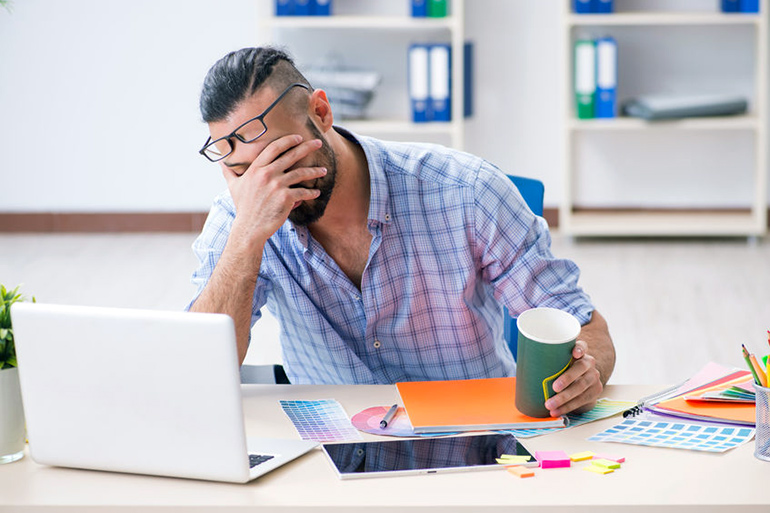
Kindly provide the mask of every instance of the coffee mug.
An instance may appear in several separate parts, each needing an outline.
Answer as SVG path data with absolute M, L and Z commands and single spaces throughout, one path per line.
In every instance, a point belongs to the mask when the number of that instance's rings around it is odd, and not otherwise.
M 527 310 L 520 314 L 517 320 L 518 335 L 517 366 L 515 397 L 515 403 L 518 410 L 528 416 L 542 418 L 551 416 L 544 404 L 554 393 L 552 386 L 554 381 L 572 364 L 572 352 L 581 329 L 579 321 L 571 314 L 554 308 L 540 307 Z

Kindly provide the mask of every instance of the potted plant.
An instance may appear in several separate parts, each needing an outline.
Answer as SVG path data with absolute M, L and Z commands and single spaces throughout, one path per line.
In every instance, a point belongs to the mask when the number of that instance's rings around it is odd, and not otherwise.
M 19 287 L 9 291 L 0 283 L 0 464 L 13 462 L 23 457 L 25 440 L 25 425 L 21 398 L 13 331 L 11 322 L 10 309 L 12 304 L 25 299 L 19 292 Z

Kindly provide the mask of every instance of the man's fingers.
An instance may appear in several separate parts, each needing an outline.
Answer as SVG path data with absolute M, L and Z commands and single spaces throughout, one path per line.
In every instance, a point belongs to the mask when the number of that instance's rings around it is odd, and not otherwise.
M 317 150 L 322 146 L 322 142 L 318 139 L 312 139 L 305 141 L 301 141 L 301 137 L 297 136 L 301 142 L 293 143 L 298 139 L 292 139 L 292 144 L 287 145 L 285 144 L 276 145 L 279 141 L 283 143 L 283 138 L 276 140 L 263 150 L 255 160 L 250 168 L 262 168 L 271 173 L 275 173 L 284 172 L 299 161 Z
M 261 151 L 256 159 L 255 158 L 254 164 L 261 167 L 269 164 L 279 157 L 282 154 L 301 143 L 303 139 L 301 135 L 293 134 L 278 138 L 270 143 Z

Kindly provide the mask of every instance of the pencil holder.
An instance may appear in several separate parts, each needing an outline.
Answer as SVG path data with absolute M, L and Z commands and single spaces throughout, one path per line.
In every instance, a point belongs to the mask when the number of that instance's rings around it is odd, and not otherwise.
M 755 457 L 761 460 L 770 461 L 770 388 L 763 387 L 754 383 L 756 398 L 756 424 L 755 447 Z

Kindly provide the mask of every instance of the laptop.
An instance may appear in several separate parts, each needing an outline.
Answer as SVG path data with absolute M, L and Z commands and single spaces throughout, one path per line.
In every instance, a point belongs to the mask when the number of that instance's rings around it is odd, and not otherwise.
M 55 466 L 242 483 L 256 478 L 314 449 L 316 442 L 294 439 L 247 438 L 245 432 L 234 324 L 228 315 L 23 303 L 15 303 L 11 309 L 23 403 L 26 417 L 30 454 L 35 462 Z

